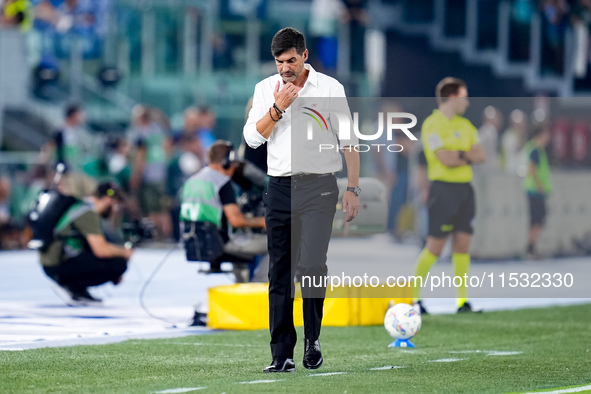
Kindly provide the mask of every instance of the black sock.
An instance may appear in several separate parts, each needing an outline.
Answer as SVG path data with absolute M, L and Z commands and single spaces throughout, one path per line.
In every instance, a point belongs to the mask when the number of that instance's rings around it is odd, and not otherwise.
M 534 254 L 534 244 L 530 243 L 528 246 L 527 252 L 531 254 Z

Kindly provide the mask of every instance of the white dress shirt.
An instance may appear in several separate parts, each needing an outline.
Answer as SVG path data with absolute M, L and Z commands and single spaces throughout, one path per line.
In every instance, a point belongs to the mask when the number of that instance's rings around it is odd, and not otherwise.
M 316 72 L 308 63 L 303 66 L 309 71 L 307 79 L 296 100 L 288 107 L 281 120 L 277 122 L 268 139 L 264 138 L 256 129 L 256 123 L 267 114 L 275 102 L 274 91 L 279 80 L 282 88 L 283 82 L 280 75 L 276 74 L 261 81 L 255 87 L 252 107 L 243 130 L 243 134 L 246 142 L 249 146 L 255 149 L 266 142 L 268 146 L 268 176 L 289 176 L 304 173 L 325 173 L 338 172 L 342 170 L 342 159 L 338 149 L 328 150 L 320 152 L 312 147 L 304 152 L 300 152 L 305 159 L 300 159 L 292 169 L 292 109 L 298 101 L 310 102 L 299 98 L 318 98 L 322 102 L 321 97 L 326 102 L 328 98 L 338 98 L 341 103 L 346 103 L 344 87 L 335 79 L 324 74 Z M 330 142 L 337 146 L 357 145 L 357 139 L 352 132 L 351 137 L 348 141 L 338 139 L 338 119 L 332 114 L 326 117 L 329 133 L 317 133 L 322 139 L 323 143 Z

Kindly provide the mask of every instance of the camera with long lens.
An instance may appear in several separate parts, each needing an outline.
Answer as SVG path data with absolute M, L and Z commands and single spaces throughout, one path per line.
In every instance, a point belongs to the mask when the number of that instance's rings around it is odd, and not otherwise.
M 249 216 L 265 216 L 264 205 L 262 199 L 263 193 L 267 180 L 266 174 L 261 170 L 250 162 L 244 160 L 238 162 L 232 180 L 241 188 L 242 193 L 237 199 L 237 204 L 244 215 Z
M 129 242 L 133 244 L 136 244 L 144 242 L 149 242 L 154 240 L 156 235 L 156 227 L 154 223 L 148 218 L 143 218 L 138 220 L 134 220 L 122 224 L 123 239 L 125 243 Z

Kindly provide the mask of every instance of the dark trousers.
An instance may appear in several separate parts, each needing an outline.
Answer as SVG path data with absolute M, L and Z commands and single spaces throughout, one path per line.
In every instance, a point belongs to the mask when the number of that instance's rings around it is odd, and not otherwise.
M 335 175 L 329 175 L 321 177 L 310 176 L 300 177 L 271 177 L 264 196 L 269 254 L 269 312 L 271 340 L 271 349 L 273 358 L 293 358 L 293 352 L 297 339 L 293 321 L 294 277 L 297 268 L 302 277 L 324 277 L 327 273 L 327 253 L 338 196 L 338 190 Z M 322 322 L 325 288 L 302 288 L 304 327 L 305 337 L 312 341 L 318 339 Z
M 118 280 L 127 268 L 127 263 L 125 259 L 121 258 L 99 258 L 90 252 L 85 252 L 78 256 L 64 261 L 59 266 L 51 267 L 44 267 L 44 272 L 61 286 L 65 286 L 74 291 L 85 290 L 87 287 L 100 285 L 110 281 L 118 282 Z

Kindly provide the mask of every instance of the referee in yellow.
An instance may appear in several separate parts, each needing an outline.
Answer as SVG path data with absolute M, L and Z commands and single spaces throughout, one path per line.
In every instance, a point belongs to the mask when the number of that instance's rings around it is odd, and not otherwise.
M 471 182 L 473 175 L 471 164 L 485 162 L 485 152 L 479 140 L 476 127 L 467 119 L 462 116 L 469 105 L 467 86 L 464 80 L 448 77 L 437 84 L 436 93 L 438 107 L 422 124 L 422 140 L 428 165 L 428 177 L 431 182 L 428 201 L 429 219 L 429 231 L 426 245 L 418 257 L 416 275 L 425 279 L 431 267 L 438 259 L 449 235 L 452 235 L 453 254 L 452 259 L 456 276 L 463 276 L 467 274 L 470 263 L 469 247 L 473 231 L 472 225 L 475 214 L 475 198 Z M 472 312 L 471 306 L 466 300 L 467 287 L 459 286 L 457 302 L 458 312 Z M 421 313 L 427 313 L 420 300 L 420 287 L 416 286 L 413 295 Z

